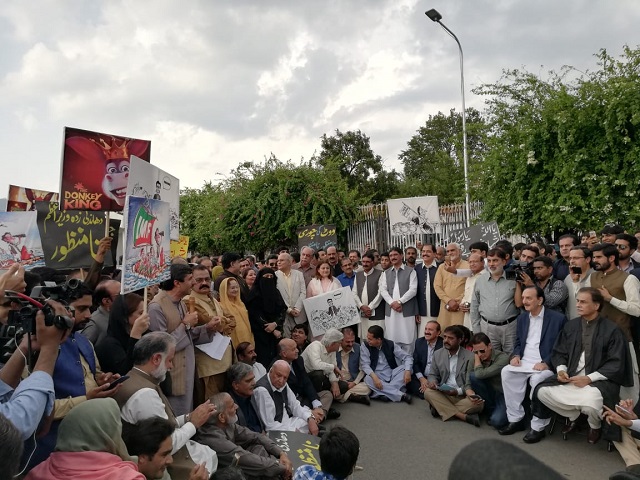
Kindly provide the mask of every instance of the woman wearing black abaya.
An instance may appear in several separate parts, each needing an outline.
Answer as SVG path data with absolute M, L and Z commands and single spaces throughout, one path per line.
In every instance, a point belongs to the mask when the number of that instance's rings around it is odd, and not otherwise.
M 267 368 L 276 356 L 276 349 L 277 343 L 282 334 L 282 328 L 287 307 L 276 286 L 277 280 L 274 270 L 267 268 L 263 268 L 258 273 L 254 284 L 250 291 L 247 301 L 247 306 L 251 327 L 255 340 L 255 349 L 257 356 L 257 361 Z

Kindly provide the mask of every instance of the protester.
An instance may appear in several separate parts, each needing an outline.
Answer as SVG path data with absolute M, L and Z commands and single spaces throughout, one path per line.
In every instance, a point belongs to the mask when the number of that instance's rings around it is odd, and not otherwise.
M 244 342 L 254 343 L 254 337 L 252 332 L 247 309 L 240 296 L 240 287 L 237 281 L 232 278 L 227 278 L 222 281 L 220 285 L 220 303 L 223 309 L 223 315 L 230 320 L 231 323 L 235 322 L 235 327 L 230 333 L 232 345 L 235 347 Z

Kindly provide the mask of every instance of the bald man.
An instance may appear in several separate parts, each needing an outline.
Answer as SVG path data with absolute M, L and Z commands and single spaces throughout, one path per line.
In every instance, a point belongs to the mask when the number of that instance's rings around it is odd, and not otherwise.
M 106 335 L 109 321 L 109 317 L 113 302 L 120 291 L 121 286 L 120 282 L 113 280 L 105 280 L 98 284 L 93 294 L 93 305 L 97 307 L 81 333 L 95 345 Z

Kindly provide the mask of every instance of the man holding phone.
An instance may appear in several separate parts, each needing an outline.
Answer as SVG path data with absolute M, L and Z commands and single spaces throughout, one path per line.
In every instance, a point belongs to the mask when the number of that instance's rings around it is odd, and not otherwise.
M 569 267 L 569 275 L 563 280 L 568 290 L 568 297 L 566 314 L 568 319 L 574 318 L 578 316 L 576 305 L 577 294 L 580 289 L 588 285 L 588 280 L 593 270 L 591 267 L 592 255 L 590 248 L 582 246 L 576 246 L 571 248 L 568 255 Z

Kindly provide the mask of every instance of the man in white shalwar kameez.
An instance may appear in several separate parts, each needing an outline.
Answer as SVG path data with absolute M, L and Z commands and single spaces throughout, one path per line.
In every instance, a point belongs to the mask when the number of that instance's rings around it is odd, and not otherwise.
M 386 338 L 394 342 L 411 356 L 416 338 L 416 317 L 419 313 L 418 303 L 416 297 L 418 286 L 417 274 L 413 268 L 403 264 L 403 253 L 399 247 L 392 247 L 389 252 L 389 256 L 392 266 L 384 272 L 380 279 L 379 291 L 386 302 L 385 331 Z

